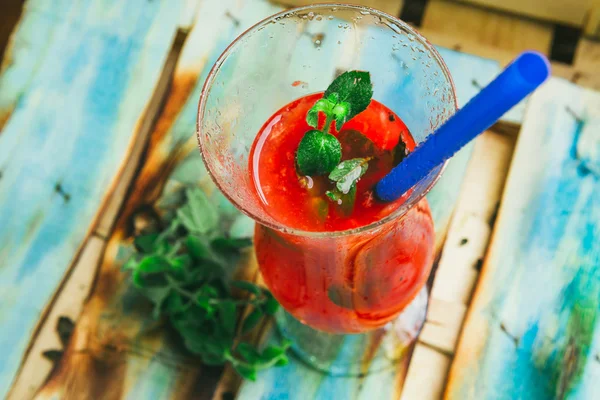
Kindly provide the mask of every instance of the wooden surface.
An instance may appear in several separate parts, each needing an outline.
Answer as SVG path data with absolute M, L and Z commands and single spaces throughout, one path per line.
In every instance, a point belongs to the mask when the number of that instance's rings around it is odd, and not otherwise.
M 350 1 L 346 3 L 357 4 L 380 10 L 394 16 L 398 16 L 402 8 L 404 1 L 402 0 L 360 0 L 356 1 Z M 337 0 L 322 0 L 318 1 L 310 0 L 275 0 L 276 3 L 289 7 L 298 7 L 318 3 L 344 3 Z
M 522 15 L 579 27 L 583 27 L 589 14 L 597 4 L 595 0 L 554 0 L 550 1 L 542 0 L 457 0 L 460 1 L 510 12 L 518 15 Z
M 595 399 L 600 397 L 600 368 L 599 357 L 600 331 L 597 317 L 600 312 L 600 219 L 599 196 L 600 94 L 584 90 L 560 79 L 553 79 L 545 85 L 531 99 L 508 178 L 491 246 L 483 265 L 483 271 L 452 368 L 446 395 L 447 399 L 516 398 L 538 399 L 555 398 Z
M 220 196 L 204 172 L 193 135 L 197 102 L 202 83 L 216 57 L 235 36 L 262 18 L 282 8 L 262 0 L 240 0 L 168 2 L 136 2 L 138 13 L 128 12 L 121 1 L 83 0 L 55 8 L 42 0 L 29 0 L 8 46 L 0 77 L 0 235 L 4 240 L 0 246 L 0 320 L 7 328 L 1 336 L 0 393 L 11 399 L 44 398 L 227 398 L 238 388 L 240 381 L 228 369 L 202 367 L 198 361 L 184 354 L 145 316 L 119 267 L 131 250 L 131 237 L 148 217 L 149 206 L 160 210 L 183 184 L 199 184 L 219 206 L 224 218 L 238 218 L 234 209 Z M 437 188 L 429 194 L 442 251 L 425 327 L 408 366 L 408 358 L 395 369 L 357 379 L 327 377 L 295 361 L 287 368 L 269 371 L 258 383 L 243 385 L 239 398 L 350 398 L 438 399 L 443 392 L 462 324 L 494 227 L 496 212 L 514 146 L 515 134 L 495 127 L 455 159 Z M 550 36 L 542 24 L 469 12 L 443 1 L 430 1 L 423 22 L 423 33 L 437 44 L 451 48 L 440 50 L 453 74 L 462 105 L 526 44 L 545 52 Z M 463 335 L 447 396 L 463 399 L 464 390 L 482 390 L 472 382 L 488 376 L 488 390 L 504 386 L 500 368 L 509 369 L 509 362 L 475 371 L 471 361 L 494 365 L 488 351 L 474 357 Z M 595 43 L 591 42 L 576 56 L 576 67 L 558 67 L 560 75 L 591 87 L 600 83 L 594 72 Z M 594 125 L 587 124 L 578 154 L 592 170 L 596 164 Z M 579 362 L 582 379 L 572 384 L 585 388 L 570 397 L 594 393 L 588 365 L 598 355 L 597 340 L 589 346 L 588 363 Z M 77 322 L 70 340 L 59 339 L 56 328 L 70 319 Z M 514 127 L 522 124 L 525 103 L 503 119 Z M 256 265 L 250 256 L 242 272 L 247 279 L 256 279 Z M 572 86 L 561 87 L 569 95 L 568 104 L 578 105 L 580 96 Z M 497 332 L 488 339 L 479 334 L 480 347 L 496 346 Z M 471 311 L 466 335 L 477 335 L 471 320 L 480 321 Z M 41 355 L 50 349 L 60 356 L 54 364 Z M 558 328 L 551 345 L 565 346 Z M 554 314 L 567 318 L 568 302 Z M 460 22 L 444 21 L 443 15 L 454 13 Z M 573 277 L 566 272 L 557 278 L 556 285 Z M 268 339 L 272 326 L 265 325 L 261 334 Z M 567 346 L 563 353 L 569 355 L 580 347 Z M 483 278 L 489 288 L 492 278 L 485 271 Z M 481 303 L 481 287 L 475 299 L 477 308 Z M 400 2 L 386 2 L 385 7 L 399 7 Z M 526 248 L 519 257 L 532 257 Z M 554 297 L 557 305 L 562 297 L 562 291 Z M 470 51 L 490 59 L 464 54 Z M 569 223 L 577 234 L 580 225 Z M 494 231 L 494 247 L 500 233 Z M 507 230 L 506 237 L 519 236 Z
M 489 130 L 476 140 L 471 159 L 467 169 L 435 276 L 427 318 L 414 352 L 401 399 L 435 400 L 440 398 L 443 392 L 449 368 L 453 358 L 462 325 L 487 247 L 514 147 L 515 137 Z
M 444 0 L 430 0 L 427 5 L 421 26 L 425 30 L 433 30 L 443 32 L 452 32 L 452 38 L 462 38 L 462 40 L 505 50 L 515 54 L 522 51 L 532 49 L 548 54 L 551 45 L 553 30 L 551 25 L 523 19 L 517 16 L 492 13 L 481 8 L 471 7 L 452 1 Z M 449 15 L 458 17 L 449 19 Z
M 133 14 L 118 1 L 91 1 L 63 2 L 59 8 L 42 1 L 28 1 L 6 55 L 12 61 L 4 63 L 0 81 L 0 172 L 0 237 L 2 245 L 0 252 L 0 324 L 5 327 L 0 346 L 3 361 L 0 365 L 0 395 L 4 395 L 15 376 L 36 326 L 54 292 L 76 258 L 104 199 L 118 175 L 129 147 L 135 139 L 136 127 L 159 76 L 174 34 L 179 15 L 178 9 L 159 2 L 151 4 L 140 1 L 130 6 L 143 8 L 144 12 Z

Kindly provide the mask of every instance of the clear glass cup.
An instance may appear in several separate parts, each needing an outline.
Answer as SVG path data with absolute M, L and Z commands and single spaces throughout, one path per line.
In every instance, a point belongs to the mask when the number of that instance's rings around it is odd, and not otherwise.
M 314 366 L 329 373 L 346 375 L 365 373 L 364 360 L 344 356 L 342 349 L 352 349 L 351 353 L 364 354 L 376 341 L 379 345 L 369 361 L 371 371 L 389 366 L 403 354 L 404 345 L 416 337 L 424 320 L 427 303 L 425 285 L 433 263 L 434 243 L 433 224 L 425 196 L 440 176 L 444 166 L 438 167 L 414 187 L 400 207 L 379 221 L 353 230 L 330 232 L 311 232 L 295 230 L 274 219 L 256 193 L 249 171 L 249 154 L 254 140 L 265 121 L 283 106 L 300 97 L 324 90 L 339 73 L 348 70 L 365 70 L 370 72 L 374 90 L 373 97 L 396 113 L 408 127 L 417 143 L 421 142 L 457 110 L 454 87 L 448 70 L 437 51 L 418 33 L 402 21 L 378 11 L 358 6 L 329 4 L 303 7 L 282 12 L 255 25 L 235 40 L 216 62 L 207 79 L 200 98 L 197 131 L 201 152 L 209 173 L 221 191 L 237 208 L 256 221 L 255 248 L 260 270 L 267 285 L 286 311 L 278 314 L 277 323 L 282 333 L 294 342 L 293 347 L 297 354 Z

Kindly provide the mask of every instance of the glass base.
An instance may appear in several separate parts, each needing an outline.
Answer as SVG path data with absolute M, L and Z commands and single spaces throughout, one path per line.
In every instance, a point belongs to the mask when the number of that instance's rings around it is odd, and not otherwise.
M 331 334 L 315 330 L 303 324 L 282 309 L 276 315 L 277 326 L 281 334 L 293 342 L 292 349 L 298 357 L 311 366 L 332 376 L 361 376 L 374 372 L 393 367 L 405 354 L 409 346 L 417 337 L 425 321 L 428 299 L 427 290 L 425 286 L 410 304 L 403 311 L 397 318 L 381 328 L 362 334 L 349 334 L 345 335 Z

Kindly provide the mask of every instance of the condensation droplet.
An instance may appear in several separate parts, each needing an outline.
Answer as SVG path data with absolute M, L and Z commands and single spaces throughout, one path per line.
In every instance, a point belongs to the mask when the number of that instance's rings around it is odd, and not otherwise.
M 334 18 L 334 17 L 330 15 L 329 17 L 328 15 L 328 20 L 333 20 Z
M 308 13 L 308 16 L 309 20 L 313 21 L 311 20 L 313 20 L 315 16 L 314 11 L 313 13 L 312 11 Z
M 341 205 L 342 204 L 342 200 L 340 199 L 338 199 L 337 202 L 338 205 Z
M 318 21 L 321 21 L 322 20 L 322 16 L 318 15 L 315 19 Z

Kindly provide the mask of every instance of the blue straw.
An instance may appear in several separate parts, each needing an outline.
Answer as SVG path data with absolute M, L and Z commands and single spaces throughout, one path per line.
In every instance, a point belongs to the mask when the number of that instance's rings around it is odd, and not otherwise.
M 440 165 L 452 156 L 465 145 L 500 119 L 502 115 L 532 92 L 542 83 L 546 80 L 550 72 L 550 65 L 547 59 L 540 53 L 529 51 L 521 54 L 499 75 L 487 86 L 424 141 L 376 185 L 376 194 L 381 200 L 392 201 L 398 198 L 425 177 L 436 167 Z

